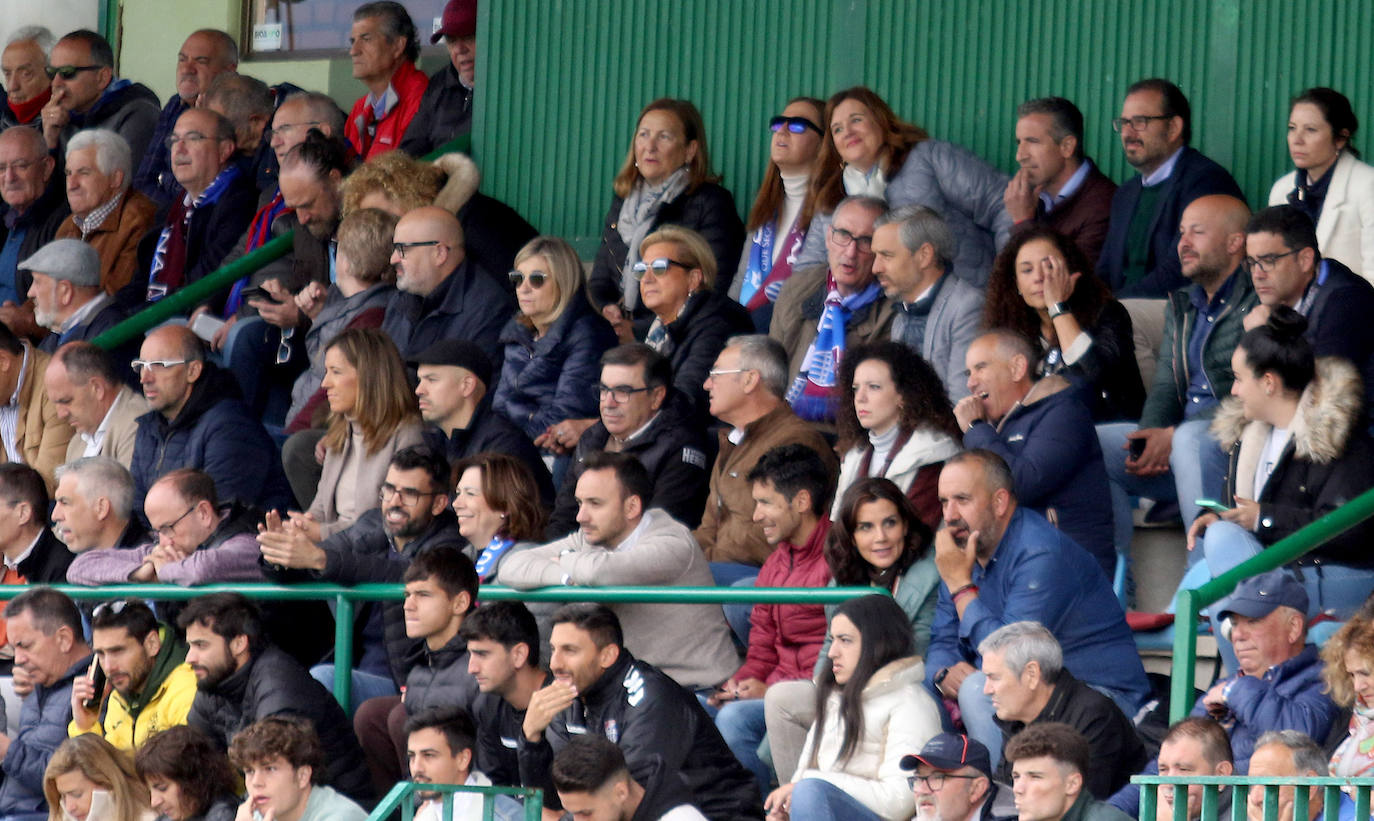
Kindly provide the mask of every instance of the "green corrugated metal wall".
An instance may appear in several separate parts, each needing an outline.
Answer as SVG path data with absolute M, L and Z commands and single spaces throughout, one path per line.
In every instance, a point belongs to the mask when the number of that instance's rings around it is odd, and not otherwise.
M 1305 86 L 1329 83 L 1351 97 L 1357 111 L 1374 125 L 1374 85 L 1370 85 L 1374 3 L 1351 0 L 1122 0 L 963 0 L 487 0 L 483 4 L 475 152 L 488 178 L 483 190 L 512 204 L 543 231 L 576 239 L 583 253 L 590 253 L 639 109 L 648 100 L 668 94 L 693 99 L 705 117 L 714 164 L 744 212 L 752 199 L 766 156 L 765 122 L 790 97 L 805 93 L 822 97 L 859 81 L 874 87 L 902 115 L 938 137 L 964 143 L 1001 168 L 1012 172 L 1014 106 L 1025 98 L 1055 93 L 1075 100 L 1087 118 L 1086 148 L 1116 180 L 1129 175 L 1108 119 L 1117 115 L 1123 90 L 1134 79 L 1158 74 L 1176 80 L 1189 96 L 1194 112 L 1194 145 L 1231 168 L 1253 204 L 1266 196 L 1272 180 L 1289 168 L 1284 139 L 1287 98 Z M 1374 144 L 1363 132 L 1355 144 Z

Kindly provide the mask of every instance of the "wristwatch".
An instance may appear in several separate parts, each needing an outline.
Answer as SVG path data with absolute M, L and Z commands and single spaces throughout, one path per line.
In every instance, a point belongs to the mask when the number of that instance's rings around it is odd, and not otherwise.
M 1051 319 L 1054 319 L 1064 314 L 1069 313 L 1069 308 L 1066 302 L 1056 302 L 1048 305 L 1048 314 Z
M 949 667 L 945 667 L 938 671 L 933 678 L 933 683 L 936 688 L 940 688 L 942 684 L 949 672 Z

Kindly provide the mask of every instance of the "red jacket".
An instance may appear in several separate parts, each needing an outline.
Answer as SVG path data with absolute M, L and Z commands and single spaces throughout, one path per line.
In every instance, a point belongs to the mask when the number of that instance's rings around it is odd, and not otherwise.
M 759 679 L 769 685 L 779 681 L 811 678 L 826 631 L 826 617 L 822 605 L 793 605 L 757 604 L 752 609 L 750 641 L 745 662 L 734 676 L 736 682 L 751 678 Z M 831 580 L 831 573 L 825 560 L 823 548 L 830 526 L 829 516 L 823 516 L 805 545 L 798 546 L 781 542 L 764 563 L 755 582 L 755 587 L 825 587 Z
M 376 122 L 375 135 L 368 149 L 364 152 L 362 135 L 363 113 L 368 95 L 364 95 L 357 100 L 350 111 L 345 130 L 346 137 L 360 157 L 365 160 L 398 148 L 407 128 L 417 111 L 428 83 L 428 77 L 409 62 L 402 62 L 391 77 L 390 84 L 397 94 L 399 99 L 382 119 Z

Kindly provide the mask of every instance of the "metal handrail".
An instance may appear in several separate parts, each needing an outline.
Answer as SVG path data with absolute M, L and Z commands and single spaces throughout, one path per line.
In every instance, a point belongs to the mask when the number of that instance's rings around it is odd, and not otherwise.
M 1221 790 L 1228 787 L 1232 789 L 1231 818 L 1235 821 L 1245 821 L 1249 787 L 1264 787 L 1263 821 L 1290 821 L 1278 818 L 1280 791 L 1281 787 L 1319 787 L 1323 794 L 1323 821 L 1338 821 L 1340 800 L 1343 789 L 1354 789 L 1355 820 L 1369 819 L 1371 789 L 1374 789 L 1374 778 L 1250 776 L 1177 776 L 1135 775 L 1130 781 L 1142 788 L 1139 818 L 1143 821 L 1154 821 L 1158 804 L 1157 790 L 1162 786 L 1173 787 L 1173 821 L 1188 821 L 1186 791 L 1189 786 L 1203 785 L 1199 821 L 1220 821 L 1218 812 Z M 1293 821 L 1307 821 L 1309 817 L 1309 790 L 1295 790 L 1293 798 Z
M 1196 624 L 1202 609 L 1230 594 L 1242 580 L 1289 564 L 1374 515 L 1374 488 L 1275 543 L 1239 565 L 1194 589 L 1180 590 L 1175 604 L 1176 620 L 1172 658 L 1170 716 L 1171 723 L 1186 717 L 1192 706 L 1193 698 L 1197 635 Z
M 502 795 L 524 799 L 524 821 L 539 821 L 542 814 L 543 790 L 534 788 L 508 787 L 483 787 L 428 783 L 421 785 L 406 780 L 395 784 L 368 817 L 368 821 L 385 821 L 399 810 L 402 821 L 412 821 L 415 810 L 414 801 L 409 799 L 418 791 L 443 793 L 441 818 L 447 821 L 453 821 L 453 795 L 457 793 L 479 794 L 483 796 L 483 821 L 494 821 L 495 799 Z
M 233 592 L 261 601 L 333 600 L 335 605 L 334 696 L 345 707 L 351 703 L 355 602 L 397 600 L 404 598 L 403 583 L 367 583 L 351 586 L 323 583 L 305 583 L 289 585 L 249 583 L 183 587 L 169 584 L 145 583 L 100 586 L 46 585 L 78 600 L 132 598 L 172 601 L 187 600 L 214 593 Z M 494 585 L 481 587 L 479 594 L 481 601 L 518 600 L 528 602 L 566 603 L 571 602 L 690 604 L 835 604 L 860 596 L 888 593 L 880 587 L 771 588 L 622 586 L 618 587 L 549 587 L 523 591 Z M 8 600 L 37 585 L 0 585 L 0 601 Z

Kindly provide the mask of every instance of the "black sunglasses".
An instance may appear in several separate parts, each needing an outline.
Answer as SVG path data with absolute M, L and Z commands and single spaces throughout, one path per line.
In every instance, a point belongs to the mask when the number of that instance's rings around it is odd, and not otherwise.
M 820 127 L 805 117 L 793 116 L 792 117 L 779 115 L 772 118 L 769 123 L 770 132 L 778 132 L 784 127 L 793 134 L 802 134 L 809 128 L 823 137 L 824 133 Z
M 50 66 L 45 68 L 45 72 L 50 79 L 58 75 L 65 80 L 69 80 L 75 77 L 77 73 L 85 71 L 94 71 L 99 70 L 102 66 L 90 65 L 75 66 L 73 65 L 67 65 L 63 66 Z

